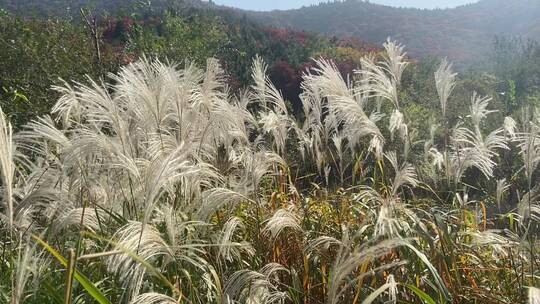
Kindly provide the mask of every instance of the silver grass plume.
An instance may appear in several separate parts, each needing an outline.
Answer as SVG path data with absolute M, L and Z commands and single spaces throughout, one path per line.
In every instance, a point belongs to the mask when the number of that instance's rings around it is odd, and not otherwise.
M 389 124 L 389 130 L 391 134 L 392 138 L 393 138 L 396 131 L 399 132 L 400 138 L 401 138 L 405 141 L 407 141 L 408 133 L 408 127 L 405 123 L 404 120 L 404 116 L 399 110 L 395 109 L 392 113 Z
M 234 273 L 228 278 L 224 288 L 224 292 L 222 302 L 229 304 L 237 303 L 254 304 L 264 304 L 285 303 L 289 297 L 285 292 L 281 292 L 276 284 L 276 276 L 278 272 L 283 272 L 288 273 L 287 269 L 276 263 L 270 263 L 261 268 L 259 271 L 247 270 L 240 270 Z
M 528 132 L 519 133 L 517 138 L 524 165 L 523 167 L 528 181 L 532 181 L 533 174 L 536 169 L 540 163 L 540 127 L 534 123 L 530 123 Z
M 453 72 L 452 64 L 445 58 L 441 63 L 434 75 L 435 75 L 436 88 L 438 93 L 439 99 L 440 104 L 443 117 L 446 117 L 446 112 L 448 99 L 455 87 L 457 74 Z
M 50 116 L 43 116 L 45 117 L 40 117 L 24 126 L 24 129 L 16 134 L 15 138 L 18 144 L 18 147 L 22 150 L 37 154 L 41 157 L 51 157 L 51 154 L 55 155 L 59 155 L 71 147 L 71 142 L 64 130 L 58 129 Z
M 145 293 L 137 296 L 130 301 L 129 304 L 176 304 L 177 302 L 178 301 L 168 296 L 162 294 L 151 292 L 153 293 Z
M 207 221 L 216 212 L 226 206 L 234 207 L 236 205 L 242 202 L 247 202 L 255 204 L 256 203 L 244 195 L 238 192 L 225 188 L 220 188 L 218 187 L 209 189 L 203 192 L 202 197 L 202 204 L 197 212 L 197 218 Z
M 471 233 L 469 234 L 473 237 L 471 242 L 473 247 L 490 247 L 493 251 L 494 258 L 499 259 L 503 259 L 508 257 L 510 251 L 514 248 L 519 245 L 519 238 L 516 237 L 518 240 L 514 239 L 511 234 L 509 237 L 502 234 L 506 233 L 510 234 L 510 231 L 492 230 L 480 231 Z
M 299 220 L 297 216 L 294 212 L 294 206 L 290 206 L 289 208 L 285 209 L 280 209 L 275 212 L 266 223 L 263 229 L 263 233 L 269 234 L 272 240 L 275 241 L 279 236 L 282 231 L 287 228 L 297 232 L 301 232 L 303 231 L 299 223 Z
M 376 240 L 382 237 L 392 238 L 397 237 L 404 237 L 411 234 L 413 225 L 419 226 L 422 230 L 426 230 L 425 226 L 413 211 L 397 197 L 393 195 L 386 197 L 374 189 L 368 186 L 363 186 L 355 198 L 359 203 L 369 207 L 372 211 L 375 218 L 374 225 L 373 235 Z
M 404 46 L 393 41 L 388 38 L 386 42 L 383 45 L 386 51 L 382 65 L 389 71 L 391 76 L 395 79 L 396 85 L 400 83 L 403 72 L 409 63 L 405 61 L 406 55 L 407 55 L 404 51 Z
M 268 81 L 267 73 L 268 67 L 264 61 L 261 57 L 257 55 L 253 60 L 251 77 L 254 82 L 252 89 L 255 94 L 262 105 L 265 109 L 267 106 L 267 102 L 266 98 L 267 94 L 266 89 L 267 91 L 267 79 Z
M 13 187 L 15 171 L 14 157 L 15 147 L 13 140 L 13 132 L 11 124 L 8 120 L 0 107 L 0 175 L 3 186 L 3 195 L 4 209 L 6 213 L 7 223 L 9 229 L 13 229 L 14 219 L 14 208 Z
M 480 133 L 480 125 L 483 119 L 487 117 L 488 114 L 498 112 L 494 110 L 488 110 L 489 103 L 493 98 L 485 96 L 484 97 L 479 95 L 475 92 L 473 92 L 472 101 L 470 107 L 470 113 L 468 117 L 470 117 L 476 132 L 476 133 Z
M 442 169 L 445 159 L 444 155 L 441 153 L 435 148 L 430 148 L 428 152 L 428 154 L 431 159 L 431 165 L 438 170 L 442 170 Z
M 242 229 L 244 227 L 242 221 L 237 217 L 231 217 L 224 225 L 218 242 L 219 248 L 218 256 L 224 260 L 229 262 L 233 262 L 235 260 L 241 260 L 241 251 L 245 251 L 247 253 L 251 256 L 255 253 L 250 243 L 246 241 L 239 242 L 235 242 L 233 239 L 236 230 Z
M 128 299 L 134 298 L 141 290 L 147 269 L 139 261 L 134 258 L 136 256 L 141 260 L 150 263 L 157 258 L 172 258 L 174 255 L 169 246 L 162 238 L 157 229 L 152 226 L 148 225 L 143 229 L 143 224 L 139 222 L 130 222 L 119 230 L 113 237 L 114 242 L 113 246 L 115 250 L 124 252 L 113 256 L 107 259 L 107 267 L 109 271 L 117 275 L 123 283 L 124 288 L 128 293 Z
M 333 275 L 329 283 L 328 292 L 327 303 L 332 304 L 340 303 L 342 295 L 346 292 L 347 288 L 342 285 L 347 281 L 347 285 L 352 284 L 357 280 L 370 274 L 371 273 L 366 273 L 352 280 L 347 280 L 347 279 L 352 272 L 358 268 L 358 266 L 366 262 L 371 261 L 386 254 L 393 249 L 404 245 L 406 241 L 399 239 L 392 239 L 383 241 L 371 246 L 363 246 L 360 248 L 351 252 L 340 250 L 333 264 L 332 269 Z M 398 263 L 392 263 L 379 267 L 379 271 L 400 265 L 399 261 Z
M 499 209 L 500 209 L 503 198 L 510 187 L 511 186 L 507 183 L 506 179 L 502 179 L 497 181 L 496 190 L 496 202 Z
M 518 203 L 517 211 L 521 218 L 523 222 L 527 219 L 532 219 L 536 221 L 540 221 L 540 186 L 536 186 L 527 192 L 523 195 Z
M 106 211 L 101 209 L 95 208 L 75 208 L 68 210 L 60 210 L 60 214 L 53 224 L 53 231 L 59 232 L 63 230 L 67 230 L 69 228 L 76 228 L 80 229 L 83 228 L 92 232 L 96 232 L 100 229 L 101 223 L 107 221 L 108 215 Z
M 25 291 L 30 279 L 37 279 L 47 266 L 48 264 L 39 251 L 38 252 L 37 244 L 31 242 L 27 236 L 20 244 L 15 253 L 17 254 L 14 266 L 15 266 L 15 271 L 12 284 L 11 299 L 10 303 L 17 304 L 25 302 Z
M 507 116 L 509 117 L 505 117 L 503 127 L 506 134 L 512 139 L 516 139 L 517 125 L 516 121 L 511 117 Z
M 316 74 L 304 75 L 304 81 L 310 83 L 312 87 L 316 87 L 321 95 L 328 100 L 328 107 L 330 112 L 336 120 L 336 125 L 344 124 L 344 130 L 343 135 L 346 136 L 351 146 L 355 146 L 363 137 L 368 136 L 372 137 L 373 149 L 378 155 L 381 151 L 384 143 L 384 139 L 379 129 L 373 120 L 365 113 L 363 108 L 356 100 L 354 90 L 345 82 L 340 73 L 332 62 L 320 59 L 316 61 L 316 66 L 313 70 Z
M 540 304 L 540 289 L 538 288 L 532 287 L 528 287 L 528 303 L 531 304 Z
M 380 287 L 370 294 L 362 303 L 363 304 L 369 304 L 376 300 L 380 295 L 387 291 L 388 291 L 388 301 L 384 302 L 386 303 L 396 303 L 397 301 L 397 296 L 398 292 L 397 288 L 397 284 L 395 280 L 393 275 L 389 275 L 385 284 Z
M 276 151 L 282 155 L 285 151 L 285 147 L 289 132 L 295 125 L 288 113 L 285 101 L 281 93 L 270 80 L 266 74 L 268 68 L 261 57 L 257 56 L 253 62 L 252 77 L 255 84 L 252 88 L 253 90 L 252 102 L 258 102 L 263 106 L 259 113 L 259 122 L 265 134 L 271 134 L 273 138 Z
M 392 194 L 393 196 L 397 195 L 398 191 L 402 186 L 409 185 L 414 187 L 418 185 L 419 183 L 415 169 L 412 165 L 408 163 L 400 164 L 398 163 L 397 154 L 394 152 L 388 152 L 385 156 L 392 166 L 394 170 L 394 179 L 392 183 Z
M 377 98 L 384 99 L 391 102 L 396 109 L 399 109 L 398 86 L 397 79 L 392 75 L 387 75 L 391 72 L 384 67 L 377 65 L 374 61 L 369 58 L 361 58 L 361 69 L 355 71 L 356 74 L 360 76 L 360 82 L 357 91 L 359 94 L 372 96 Z
M 490 178 L 493 176 L 493 169 L 496 165 L 494 161 L 498 149 L 508 149 L 505 136 L 503 135 L 504 131 L 502 128 L 496 129 L 484 137 L 481 131 L 481 123 L 488 114 L 495 112 L 487 109 L 491 98 L 482 97 L 474 93 L 472 97 L 469 116 L 473 125 L 473 129 L 467 128 L 459 124 L 453 129 L 453 133 L 451 137 L 451 151 L 448 160 L 449 165 L 448 171 L 453 177 L 455 183 L 459 182 L 467 169 L 473 167 L 479 169 L 485 177 Z

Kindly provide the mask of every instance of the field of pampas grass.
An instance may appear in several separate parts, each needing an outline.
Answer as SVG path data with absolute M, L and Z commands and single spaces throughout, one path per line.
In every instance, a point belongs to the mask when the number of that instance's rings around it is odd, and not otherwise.
M 54 88 L 62 94 L 49 116 L 40 117 L 15 133 L 0 110 L 0 303 L 118 303 L 141 304 L 191 303 L 281 303 L 309 304 L 365 303 L 539 303 L 540 269 L 538 238 L 540 214 L 540 192 L 537 168 L 540 161 L 540 112 L 526 107 L 519 118 L 506 117 L 498 129 L 487 129 L 486 122 L 496 109 L 490 107 L 490 98 L 471 92 L 470 107 L 458 118 L 449 116 L 447 105 L 458 78 L 449 62 L 444 60 L 432 79 L 440 98 L 439 121 L 431 126 L 430 138 L 418 138 L 419 131 L 408 126 L 412 118 L 400 108 L 400 81 L 407 64 L 403 46 L 388 40 L 385 55 L 366 57 L 355 74 L 344 78 L 331 61 L 315 60 L 315 67 L 305 73 L 302 86 L 303 115 L 299 119 L 290 114 L 285 100 L 267 76 L 267 65 L 259 58 L 253 59 L 252 86 L 235 95 L 225 86 L 225 75 L 218 62 L 210 58 L 204 70 L 189 64 L 182 67 L 143 58 L 104 80 Z M 519 165 L 509 167 L 508 159 Z

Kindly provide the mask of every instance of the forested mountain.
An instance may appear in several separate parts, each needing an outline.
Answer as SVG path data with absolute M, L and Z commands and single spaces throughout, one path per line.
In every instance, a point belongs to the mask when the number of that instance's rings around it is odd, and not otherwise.
M 90 8 L 95 12 L 107 12 L 132 11 L 136 9 L 147 12 L 168 9 L 207 8 L 220 10 L 223 14 L 231 14 L 240 17 L 245 15 L 267 26 L 312 31 L 332 36 L 353 37 L 373 43 L 380 44 L 390 37 L 407 45 L 410 54 L 416 57 L 431 55 L 439 57 L 447 57 L 459 63 L 469 63 L 484 58 L 486 53 L 491 47 L 495 36 L 519 36 L 525 39 L 540 39 L 540 1 L 532 0 L 482 0 L 476 3 L 452 9 L 426 10 L 406 8 L 398 8 L 380 5 L 358 0 L 334 1 L 293 10 L 265 12 L 254 12 L 231 9 L 215 5 L 211 1 L 189 0 L 111 0 L 54 0 L 36 1 L 0 0 L 0 7 L 19 14 L 41 16 L 73 16 L 77 18 L 80 7 Z
M 463 6 L 454 9 L 428 10 L 389 7 L 356 0 L 336 1 L 294 10 L 266 12 L 249 12 L 248 15 L 267 25 L 276 25 L 340 36 L 354 36 L 373 43 L 381 43 L 389 37 L 396 39 L 407 45 L 410 54 L 417 56 L 431 55 L 448 57 L 461 62 L 470 62 L 483 56 L 489 50 L 496 35 L 520 36 L 533 39 L 540 39 L 540 0 L 483 0 L 477 3 Z

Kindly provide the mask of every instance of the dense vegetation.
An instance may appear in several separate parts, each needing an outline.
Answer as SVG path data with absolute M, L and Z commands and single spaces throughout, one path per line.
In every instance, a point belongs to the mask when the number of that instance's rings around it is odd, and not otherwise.
M 227 88 L 225 74 L 216 60 L 208 60 L 205 72 L 190 64 L 183 69 L 144 59 L 121 68 L 111 83 L 57 87 L 62 96 L 52 109 L 53 116 L 42 116 L 13 136 L 11 125 L 0 112 L 0 158 L 3 200 L 1 237 L 3 249 L 2 268 L 3 298 L 12 303 L 72 302 L 131 303 L 370 303 L 374 301 L 437 302 L 521 302 L 536 295 L 538 251 L 536 233 L 540 207 L 535 183 L 540 156 L 538 116 L 534 110 L 522 109 L 521 119 L 495 119 L 491 98 L 472 93 L 468 113 L 454 118 L 447 104 L 457 81 L 450 64 L 444 60 L 434 74 L 433 84 L 438 94 L 437 124 L 432 123 L 427 138 L 410 125 L 413 119 L 402 111 L 401 80 L 407 65 L 400 46 L 388 41 L 381 57 L 364 56 L 352 82 L 347 82 L 332 62 L 321 59 L 303 76 L 301 100 L 304 117 L 300 121 L 290 116 L 286 102 L 267 76 L 268 68 L 259 57 L 253 61 L 251 88 L 240 95 L 231 96 Z
M 540 45 L 533 41 L 497 38 L 485 64 L 457 75 L 448 60 L 408 58 L 399 44 L 388 40 L 381 48 L 352 38 L 328 38 L 313 33 L 262 27 L 233 12 L 187 6 L 164 9 L 138 2 L 137 7 L 105 15 L 86 8 L 71 19 L 23 18 L 3 11 L 0 18 L 0 129 L 0 303 L 381 303 L 518 303 L 539 301 L 539 250 L 540 190 L 538 184 L 540 157 Z
M 293 101 L 295 109 L 299 107 L 299 82 L 302 70 L 310 64 L 312 57 L 322 57 L 335 58 L 343 72 L 350 72 L 360 57 L 369 52 L 377 51 L 378 47 L 353 39 L 342 40 L 325 38 L 316 34 L 271 28 L 263 28 L 244 18 L 212 11 L 191 9 L 178 11 L 174 10 L 160 11 L 151 6 L 138 8 L 132 12 L 113 16 L 85 13 L 90 23 L 65 20 L 32 18 L 25 19 L 0 11 L 0 62 L 0 103 L 8 115 L 19 125 L 38 115 L 47 113 L 59 94 L 49 89 L 54 85 L 62 85 L 62 79 L 71 82 L 86 82 L 86 74 L 95 79 L 106 78 L 108 73 L 117 72 L 118 68 L 142 56 L 173 62 L 182 65 L 188 61 L 204 66 L 207 58 L 214 57 L 223 62 L 227 77 L 227 82 L 233 91 L 247 85 L 250 77 L 250 62 L 258 53 L 271 65 L 270 76 L 288 101 Z M 98 37 L 99 53 L 92 33 L 94 18 L 96 22 L 95 29 Z

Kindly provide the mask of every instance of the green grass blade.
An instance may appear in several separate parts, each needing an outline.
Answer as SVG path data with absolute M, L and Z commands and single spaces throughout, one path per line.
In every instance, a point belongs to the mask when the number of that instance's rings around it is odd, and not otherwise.
M 426 293 L 415 286 L 413 285 L 407 284 L 403 286 L 405 286 L 415 294 L 427 304 L 436 304 L 436 301 Z

